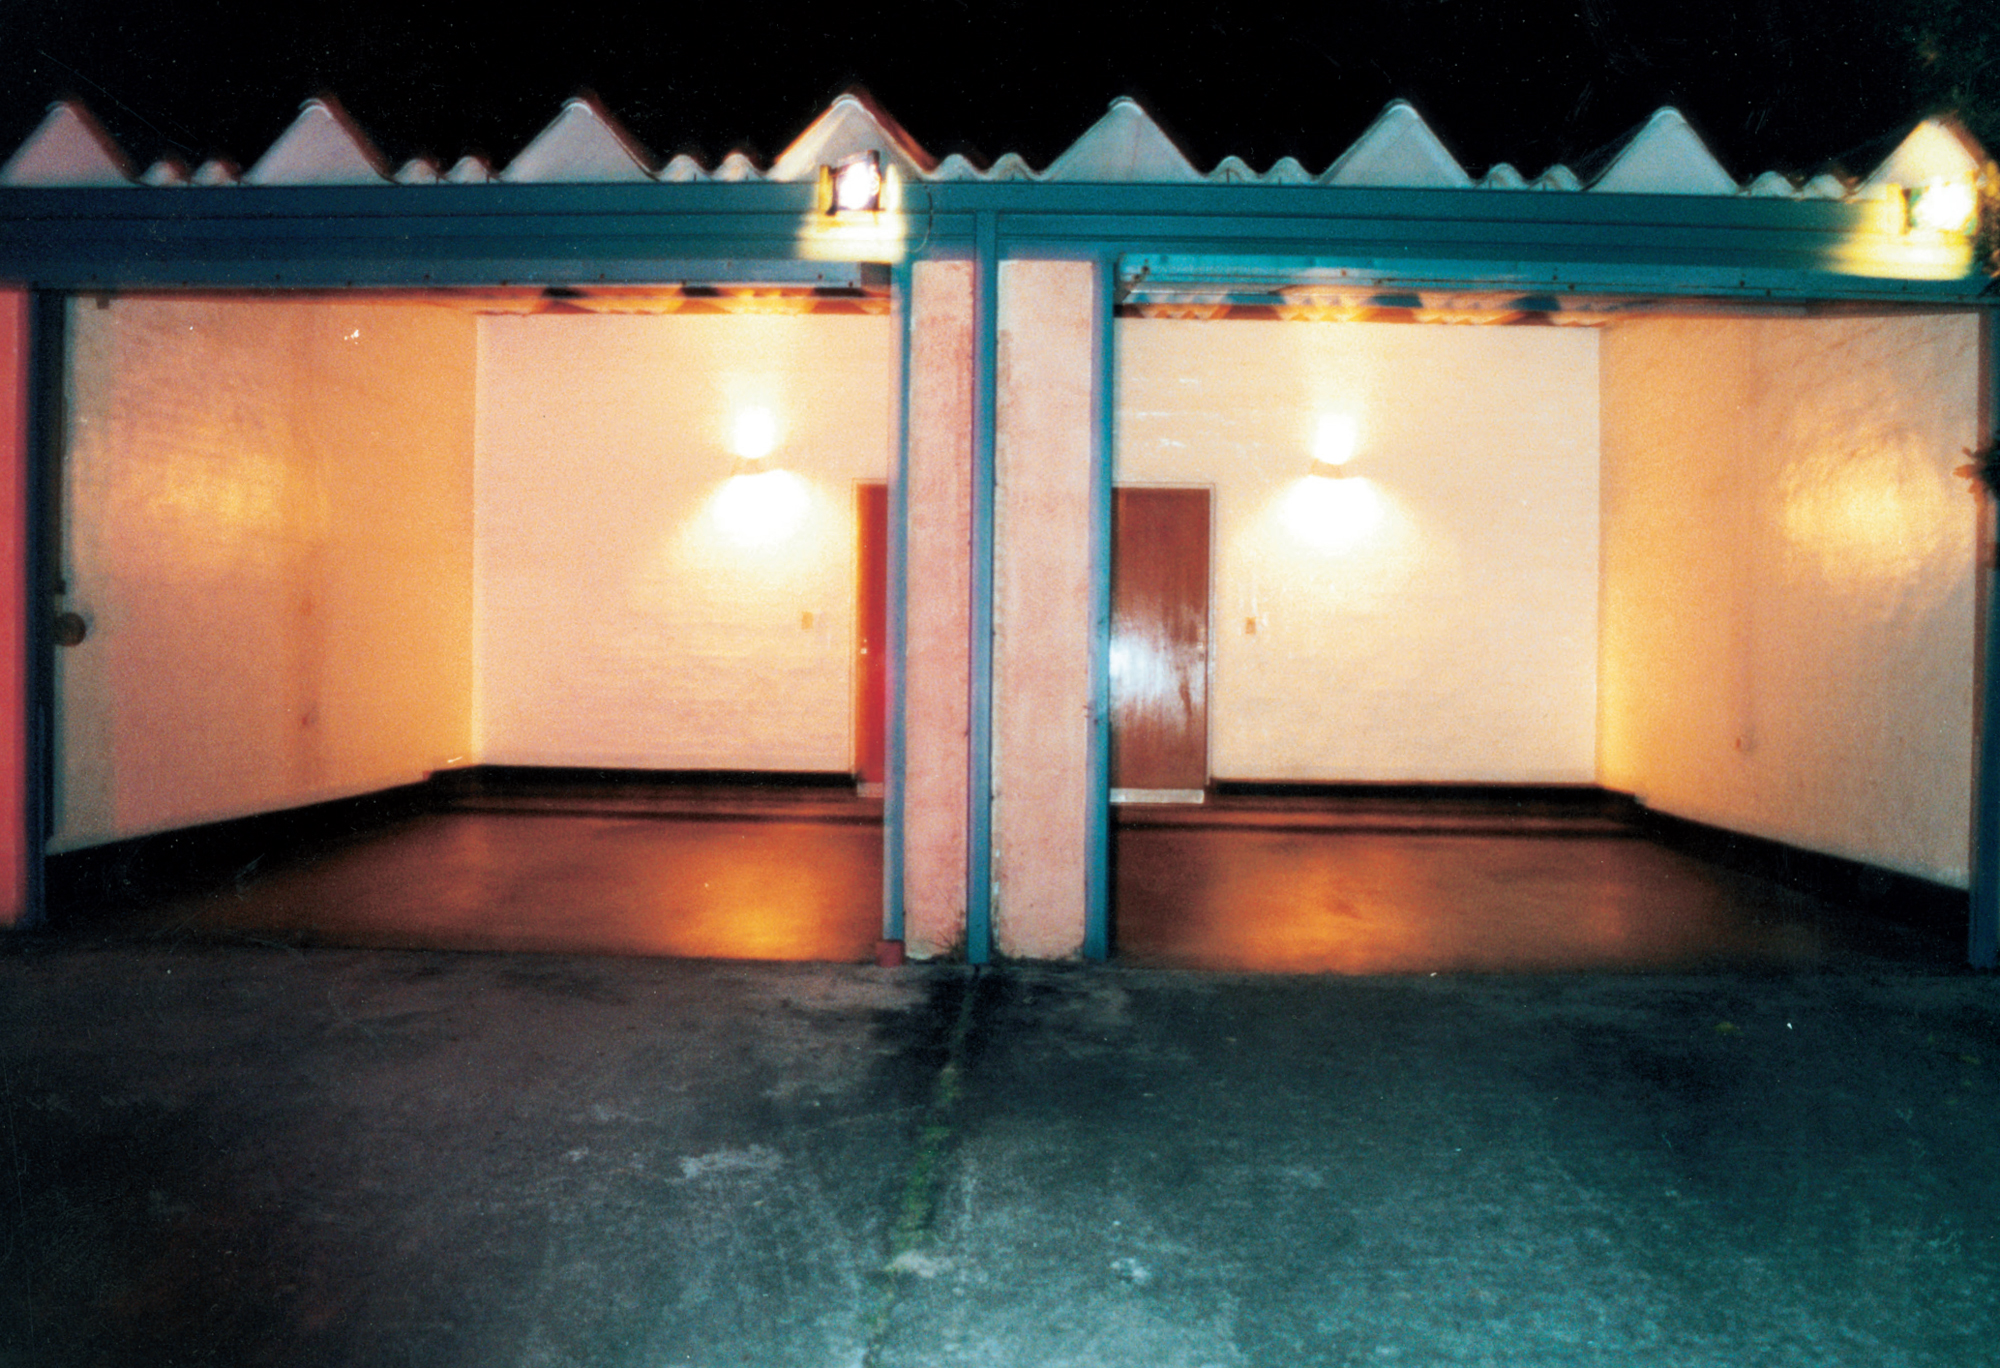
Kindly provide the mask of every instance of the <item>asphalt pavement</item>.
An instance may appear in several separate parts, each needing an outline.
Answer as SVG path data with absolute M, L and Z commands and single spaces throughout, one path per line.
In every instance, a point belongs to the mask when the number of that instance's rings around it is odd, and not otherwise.
M 1832 969 L 1515 975 L 1261 976 L 1077 966 L 850 966 L 18 936 L 0 944 L 0 1363 L 12 1365 L 909 1365 L 1968 1365 L 2000 1360 L 2000 979 L 1906 960 L 1853 958 Z

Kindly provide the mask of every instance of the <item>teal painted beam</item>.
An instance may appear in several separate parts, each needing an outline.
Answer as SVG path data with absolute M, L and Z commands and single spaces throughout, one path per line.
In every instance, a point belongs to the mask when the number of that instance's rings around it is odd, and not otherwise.
M 1883 206 L 1833 201 L 1515 191 L 1019 182 L 927 182 L 910 187 L 904 235 L 881 243 L 831 246 L 810 185 L 712 182 L 605 185 L 0 189 L 0 277 L 68 288 L 138 285 L 398 285 L 639 280 L 659 258 L 809 261 L 832 254 L 879 261 L 969 251 L 982 215 L 1009 252 L 1151 255 L 1237 261 L 1306 259 L 1418 280 L 1426 273 L 1458 283 L 1599 282 L 1591 274 L 1616 267 L 1608 283 L 1672 295 L 1732 290 L 1839 299 L 1974 298 L 1987 282 L 1969 267 L 1947 281 L 1904 281 L 1894 258 L 1922 254 L 1923 243 L 1882 233 Z M 1874 273 L 1838 263 L 1862 241 L 1887 264 Z

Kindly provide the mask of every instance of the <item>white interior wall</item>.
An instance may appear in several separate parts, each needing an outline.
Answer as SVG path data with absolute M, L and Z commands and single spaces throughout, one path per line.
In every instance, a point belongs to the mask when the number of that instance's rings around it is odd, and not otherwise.
M 1954 470 L 1977 439 L 1980 371 L 1975 315 L 1808 319 L 1620 322 L 1603 339 L 1604 550 L 1601 780 L 1666 812 L 1955 884 L 1966 883 L 1972 766 L 1976 497 Z
M 471 423 L 475 336 L 471 318 L 441 308 L 407 305 L 196 298 L 79 300 L 72 307 L 63 569 L 70 604 L 92 624 L 86 642 L 58 653 L 58 775 L 53 850 L 300 804 L 411 782 L 468 750 L 471 671 Z
M 897 330 L 888 315 L 493 316 L 480 321 L 476 488 L 477 749 L 488 764 L 843 771 L 853 768 L 853 648 L 856 583 L 854 483 L 886 478 L 891 448 Z M 753 408 L 771 416 L 777 444 L 756 480 L 737 478 L 732 436 L 740 416 Z
M 1591 329 L 1442 327 L 1392 324 L 1137 319 L 1117 323 L 1118 481 L 1213 488 L 1211 773 L 1215 778 L 1320 781 L 1592 782 L 1595 778 L 1598 563 L 1597 335 Z M 1333 414 L 1354 419 L 1359 441 L 1348 479 L 1310 477 L 1318 419 Z

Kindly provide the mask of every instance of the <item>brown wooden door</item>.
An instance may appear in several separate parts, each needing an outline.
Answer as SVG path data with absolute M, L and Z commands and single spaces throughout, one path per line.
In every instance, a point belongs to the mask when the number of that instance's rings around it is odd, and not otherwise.
M 887 636 L 888 489 L 884 483 L 863 483 L 857 486 L 858 540 L 858 582 L 856 624 L 856 777 L 861 784 L 880 785 L 886 778 L 885 743 Z
M 1111 670 L 1112 722 L 1112 788 L 1134 790 L 1201 790 L 1207 783 L 1207 701 L 1209 608 L 1210 498 L 1208 490 L 1123 487 L 1114 490 Z

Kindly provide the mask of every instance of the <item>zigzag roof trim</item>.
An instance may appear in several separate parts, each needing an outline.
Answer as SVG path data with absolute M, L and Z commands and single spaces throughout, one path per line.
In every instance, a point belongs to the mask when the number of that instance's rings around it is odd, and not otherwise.
M 1395 100 L 1319 177 L 1287 156 L 1260 174 L 1240 157 L 1226 157 L 1204 176 L 1136 101 L 1123 98 L 1040 172 L 1012 151 L 981 167 L 958 152 L 937 161 L 863 93 L 850 91 L 838 98 L 765 169 L 738 150 L 711 168 L 683 154 L 656 170 L 644 148 L 591 96 L 577 96 L 500 171 L 469 155 L 444 171 L 427 159 L 414 159 L 393 173 L 364 133 L 330 97 L 308 100 L 293 123 L 243 174 L 227 159 L 209 159 L 191 173 L 169 157 L 135 178 L 129 159 L 80 104 L 59 102 L 0 168 L 0 188 L 370 185 L 537 183 L 803 181 L 820 166 L 871 149 L 908 179 L 1341 186 L 1443 188 L 1482 192 L 1581 191 L 1586 187 L 1567 166 L 1552 166 L 1530 180 L 1509 163 L 1496 163 L 1474 181 L 1410 104 Z M 1769 170 L 1740 185 L 1717 161 L 1679 110 L 1657 110 L 1588 187 L 1589 193 L 1636 193 L 1817 199 L 1878 198 L 1892 184 L 1908 188 L 1980 174 L 1987 155 L 1955 121 L 1939 117 L 1922 122 L 1858 185 L 1825 171 L 1803 184 Z

